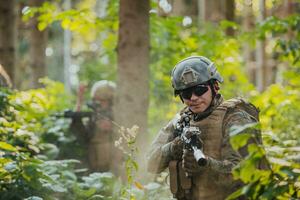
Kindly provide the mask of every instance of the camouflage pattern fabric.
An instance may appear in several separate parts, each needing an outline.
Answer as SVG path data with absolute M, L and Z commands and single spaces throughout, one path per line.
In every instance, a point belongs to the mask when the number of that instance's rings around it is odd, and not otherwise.
M 230 131 L 233 126 L 243 125 L 255 122 L 255 120 L 245 111 L 239 108 L 232 108 L 227 110 L 226 111 L 225 116 L 215 124 L 220 126 L 220 134 L 221 139 L 220 144 L 212 145 L 216 154 L 206 154 L 208 161 L 208 165 L 202 168 L 199 174 L 204 173 L 211 174 L 210 178 L 201 178 L 201 175 L 198 175 L 193 178 L 193 182 L 194 186 L 191 190 L 199 190 L 203 189 L 199 195 L 199 191 L 191 191 L 195 194 L 192 199 L 210 199 L 214 200 L 223 199 L 227 195 L 234 191 L 239 185 L 239 183 L 233 181 L 231 177 L 231 171 L 234 166 L 242 160 L 246 153 L 244 149 L 238 152 L 234 151 L 229 141 L 230 139 Z M 147 157 L 148 161 L 148 171 L 154 173 L 159 173 L 166 169 L 169 163 L 173 159 L 170 150 L 171 144 L 174 139 L 174 127 L 179 118 L 177 114 L 165 127 L 160 130 L 151 147 Z M 223 98 L 219 96 L 212 105 L 212 111 L 219 109 L 221 104 L 223 103 Z M 223 187 L 221 194 L 216 194 L 214 188 L 215 186 L 214 179 L 215 177 L 218 186 Z M 199 123 L 195 122 L 196 125 L 205 121 L 211 116 L 209 114 L 208 117 L 200 120 Z M 211 186 L 212 190 L 206 190 L 202 188 L 210 188 Z M 209 134 L 211 128 L 208 128 L 207 134 Z M 205 145 L 206 140 L 204 137 L 203 141 Z M 213 124 L 207 127 L 212 127 Z

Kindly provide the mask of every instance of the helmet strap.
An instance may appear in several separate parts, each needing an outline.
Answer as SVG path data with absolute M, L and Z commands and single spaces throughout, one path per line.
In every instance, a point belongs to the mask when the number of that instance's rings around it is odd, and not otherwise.
M 216 97 L 218 93 L 216 92 L 220 89 L 218 83 L 216 80 L 211 79 L 208 83 L 212 93 L 212 99 L 210 105 L 207 109 L 210 109 L 212 107 Z
M 212 92 L 212 103 L 216 95 L 216 92 L 217 88 L 215 86 L 215 81 L 214 80 L 210 80 L 209 82 L 209 86 Z
M 184 103 L 183 99 L 181 95 L 179 95 L 180 99 L 181 99 L 182 103 Z

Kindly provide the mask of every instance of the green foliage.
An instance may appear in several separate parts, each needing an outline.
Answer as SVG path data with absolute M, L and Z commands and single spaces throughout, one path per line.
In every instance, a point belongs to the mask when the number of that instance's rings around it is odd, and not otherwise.
M 81 67 L 78 74 L 81 81 L 91 84 L 101 79 L 111 80 L 115 80 L 116 68 L 116 54 L 117 38 L 118 18 L 117 14 L 118 10 L 118 1 L 114 0 L 108 2 L 107 8 L 104 15 L 100 15 L 98 10 L 95 9 L 96 4 L 96 0 L 88 0 L 79 2 L 74 6 L 75 8 L 68 10 L 62 10 L 62 5 L 58 2 L 50 2 L 46 1 L 41 7 L 26 7 L 23 11 L 23 20 L 26 21 L 33 17 L 37 17 L 39 24 L 38 24 L 40 31 L 59 22 L 62 28 L 72 31 L 73 41 L 72 48 L 78 50 L 72 55 L 76 54 L 74 59 L 78 64 L 79 62 Z
M 277 45 L 275 49 L 275 54 L 289 60 L 293 60 L 292 64 L 294 65 L 299 64 L 300 60 L 300 33 L 299 35 L 300 29 L 300 15 L 294 14 L 282 19 L 277 18 L 273 16 L 269 18 L 262 22 L 258 28 L 260 32 L 259 32 L 261 37 L 264 38 L 269 34 L 271 34 L 271 37 L 276 38 Z M 281 36 L 286 35 L 285 38 Z
M 300 142 L 299 138 L 300 134 L 299 123 L 299 119 L 300 108 L 299 103 L 300 97 L 299 88 L 294 88 L 289 86 L 271 85 L 265 92 L 258 96 L 254 100 L 254 104 L 258 106 L 261 110 L 261 120 L 262 126 L 265 131 L 271 131 L 279 137 L 280 139 L 289 140 L 293 139 L 298 141 L 298 145 Z
M 78 174 L 82 172 L 74 169 L 78 162 L 77 160 L 63 160 L 51 161 L 47 155 L 40 154 L 45 151 L 45 147 L 50 146 L 54 149 L 57 148 L 54 144 L 44 143 L 42 137 L 47 131 L 48 126 L 53 126 L 52 133 L 61 131 L 60 127 L 55 129 L 53 124 L 49 115 L 60 111 L 69 106 L 71 99 L 65 94 L 63 85 L 46 79 L 42 81 L 47 85 L 43 88 L 21 92 L 13 91 L 1 90 L 0 95 L 0 101 L 1 105 L 0 118 L 1 127 L 0 134 L 1 139 L 0 146 L 0 193 L 1 199 L 50 199 L 95 199 L 101 196 L 111 196 L 119 191 L 115 185 L 120 184 L 112 174 L 91 174 L 80 178 Z
M 280 61 L 285 61 L 287 66 L 288 66 L 284 74 L 284 81 L 285 85 L 276 84 L 271 86 L 263 93 L 255 98 L 254 99 L 255 104 L 260 107 L 262 116 L 261 119 L 263 129 L 273 132 L 279 140 L 295 140 L 299 145 L 299 136 L 300 132 L 299 127 L 299 114 L 300 108 L 298 103 L 300 95 L 299 92 L 300 87 L 299 74 L 299 48 L 292 43 L 300 43 L 299 27 L 300 21 L 299 15 L 292 15 L 284 19 L 280 19 L 273 17 L 268 18 L 260 25 L 259 29 L 264 36 L 267 34 L 271 34 L 277 45 L 274 47 L 274 51 L 279 57 Z M 283 41 L 286 48 L 281 45 Z
M 140 183 L 134 180 L 136 173 L 138 170 L 138 164 L 136 161 L 136 155 L 138 151 L 138 150 L 135 144 L 136 142 L 136 138 L 138 131 L 138 127 L 134 125 L 131 129 L 122 127 L 120 129 L 121 137 L 115 142 L 115 146 L 119 148 L 123 153 L 125 157 L 125 168 L 127 180 L 127 185 L 121 189 L 121 195 L 120 199 L 129 199 L 134 200 L 137 198 L 132 190 L 133 188 L 133 184 L 134 184 L 139 188 L 137 189 L 142 189 L 143 187 Z
M 55 83 L 45 79 L 43 82 L 48 85 L 43 89 L 31 90 L 27 92 L 13 92 L 2 90 L 1 93 L 1 133 L 0 170 L 1 183 L 0 188 L 1 198 L 6 199 L 20 199 L 31 196 L 31 195 L 42 196 L 47 199 L 48 194 L 55 192 L 54 188 L 50 188 L 44 187 L 44 183 L 48 183 L 55 184 L 55 182 L 47 173 L 43 172 L 41 165 L 43 161 L 34 156 L 40 152 L 39 144 L 40 144 L 39 136 L 43 131 L 43 127 L 40 121 L 50 112 L 60 108 L 59 106 L 55 106 L 58 100 L 61 100 L 61 106 L 64 106 L 64 95 L 59 94 L 63 88 L 62 84 Z
M 273 84 L 265 91 L 261 95 L 256 94 L 252 101 L 260 108 L 261 112 L 260 118 L 262 131 L 263 135 L 264 147 L 258 143 L 254 143 L 248 146 L 249 155 L 235 168 L 234 173 L 235 178 L 243 181 L 245 186 L 231 195 L 228 199 L 235 199 L 241 195 L 245 195 L 249 199 L 300 199 L 300 187 L 299 183 L 300 167 L 299 146 L 300 142 L 299 137 L 300 132 L 299 127 L 299 116 L 300 108 L 298 103 L 300 95 L 299 92 L 300 86 L 298 77 L 299 73 L 299 50 L 298 46 L 299 40 L 299 16 L 294 15 L 284 19 L 279 19 L 272 17 L 263 22 L 259 28 L 262 38 L 271 33 L 273 39 L 277 44 L 274 49 L 275 54 L 281 60 L 285 61 L 289 66 L 285 73 L 284 80 L 286 85 Z M 238 134 L 231 139 L 232 144 L 236 149 L 242 146 L 247 140 L 253 137 L 246 134 Z M 261 160 L 265 160 L 265 168 L 258 168 L 258 164 Z M 243 132 L 247 127 L 242 127 L 236 132 Z
M 259 199 L 263 200 L 274 199 L 298 199 L 300 195 L 299 191 L 300 187 L 299 183 L 300 165 L 295 159 L 299 154 L 299 148 L 295 147 L 288 147 L 282 143 L 278 142 L 274 145 L 274 141 L 271 146 L 266 145 L 264 146 L 257 142 L 253 142 L 248 145 L 248 154 L 246 158 L 237 165 L 233 171 L 234 178 L 242 181 L 245 185 L 241 188 L 229 196 L 226 200 L 236 199 L 240 196 L 245 196 L 249 199 Z M 238 129 L 235 135 L 232 136 L 231 143 L 234 149 L 238 149 L 244 146 L 249 139 L 256 141 L 254 136 L 244 132 L 249 128 L 253 127 L 253 125 L 247 125 Z
M 75 9 L 65 10 L 67 11 L 62 11 L 59 4 L 56 2 L 51 2 L 45 1 L 41 7 L 26 7 L 23 11 L 23 20 L 27 21 L 36 15 L 39 22 L 38 26 L 39 30 L 43 30 L 53 23 L 59 21 L 64 29 L 67 29 L 73 32 L 76 32 L 84 36 L 90 37 L 91 32 L 95 34 L 100 31 L 111 25 L 112 18 L 108 15 L 106 18 L 97 16 L 97 13 L 93 12 L 92 8 L 96 2 L 92 1 L 90 5 L 86 6 L 84 5 Z
M 137 181 L 137 173 L 139 169 L 139 165 L 136 160 L 137 152 L 138 154 L 138 149 L 136 146 L 136 137 L 138 133 L 138 126 L 132 126 L 134 127 L 125 129 L 124 127 L 120 127 L 120 133 L 121 135 L 119 139 L 115 142 L 115 146 L 119 148 L 123 152 L 125 161 L 125 169 L 127 181 L 126 185 L 122 185 L 120 189 L 120 195 L 117 199 L 127 200 L 125 199 L 136 200 L 146 200 L 150 199 L 152 200 L 156 200 L 170 199 L 169 187 L 165 184 L 157 182 L 151 182 L 144 185 Z
M 275 40 L 276 45 L 274 49 L 273 54 L 275 58 L 280 60 L 289 63 L 289 65 L 285 71 L 284 75 L 288 83 L 293 86 L 299 87 L 300 85 L 299 77 L 300 73 L 300 17 L 298 14 L 294 14 L 282 19 L 274 17 L 270 17 L 261 23 L 258 27 L 258 31 L 262 38 L 267 38 L 268 36 L 270 40 Z

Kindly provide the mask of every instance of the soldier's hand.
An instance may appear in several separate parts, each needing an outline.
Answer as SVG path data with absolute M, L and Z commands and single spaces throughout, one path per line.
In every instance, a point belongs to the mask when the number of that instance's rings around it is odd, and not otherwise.
M 170 149 L 172 158 L 176 160 L 178 160 L 182 159 L 183 151 L 183 144 L 182 140 L 178 137 L 176 137 L 171 143 L 171 147 Z
M 199 164 L 197 163 L 192 151 L 185 149 L 183 153 L 183 159 L 182 166 L 185 171 L 189 174 L 191 175 L 196 174 L 201 172 L 205 167 L 199 166 Z

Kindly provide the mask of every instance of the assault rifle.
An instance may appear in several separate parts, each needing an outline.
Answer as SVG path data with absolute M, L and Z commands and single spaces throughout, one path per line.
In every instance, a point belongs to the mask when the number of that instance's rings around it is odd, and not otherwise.
M 190 124 L 191 116 L 185 113 L 183 113 L 183 114 L 180 121 L 176 124 L 175 134 L 177 133 L 178 137 L 179 135 L 181 139 L 182 140 L 184 145 L 184 149 L 189 149 L 187 150 L 193 151 L 194 158 L 195 158 L 199 166 L 204 166 L 207 164 L 207 160 L 204 154 L 201 149 L 203 148 L 203 143 L 200 138 L 199 135 L 200 137 L 201 132 L 199 128 L 194 126 L 190 126 Z
M 68 109 L 61 113 L 57 113 L 53 115 L 56 117 L 71 118 L 90 118 L 94 115 L 96 115 L 96 106 L 98 105 L 93 105 L 95 104 L 89 102 L 88 104 L 87 102 L 87 106 L 91 109 L 93 110 L 91 111 L 75 111 Z
M 85 111 L 74 111 L 67 109 L 69 110 L 66 110 L 62 113 L 58 113 L 53 116 L 57 117 L 70 118 L 90 118 L 93 114 L 93 112 Z
M 110 115 L 101 113 L 101 105 L 94 103 L 90 102 L 86 104 L 89 109 L 90 107 L 91 111 L 75 111 L 68 109 L 61 113 L 57 113 L 52 116 L 58 117 L 69 118 L 77 119 L 88 118 L 89 118 L 93 120 L 103 118 L 101 119 L 112 120 L 112 116 Z M 115 124 L 114 121 L 113 123 Z

